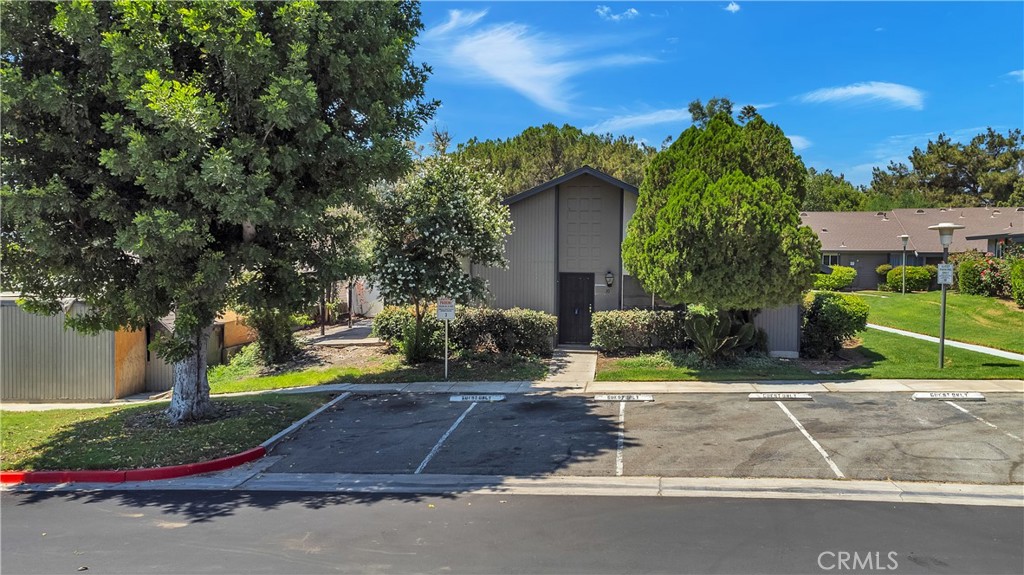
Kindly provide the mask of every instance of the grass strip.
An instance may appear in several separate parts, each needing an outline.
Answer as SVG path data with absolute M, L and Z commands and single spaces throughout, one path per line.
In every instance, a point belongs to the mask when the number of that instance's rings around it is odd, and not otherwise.
M 0 469 L 7 471 L 130 469 L 194 463 L 231 455 L 252 448 L 329 400 L 329 394 L 267 395 L 215 399 L 214 403 L 224 412 L 216 419 L 178 426 L 170 426 L 163 414 L 166 403 L 84 409 L 67 409 L 27 412 L 0 411 L 0 452 Z
M 1024 363 L 962 349 L 945 346 L 945 369 L 938 368 L 938 344 L 899 335 L 869 329 L 859 334 L 862 344 L 846 352 L 851 355 L 859 355 L 863 360 L 836 373 L 816 374 L 803 367 L 797 362 L 777 359 L 757 358 L 713 368 L 697 368 L 685 365 L 686 355 L 661 352 L 621 358 L 605 358 L 600 361 L 595 380 L 600 381 L 736 381 L 771 380 L 900 379 L 1024 379 Z
M 228 380 L 210 378 L 211 393 L 227 393 L 322 385 L 332 383 L 401 383 L 423 381 L 444 381 L 444 363 L 437 361 L 410 366 L 402 363 L 397 355 L 386 356 L 381 363 L 363 368 L 349 367 L 311 368 L 275 375 Z M 452 360 L 449 365 L 449 381 L 528 381 L 544 379 L 548 369 L 541 360 L 508 357 L 485 361 L 466 359 Z

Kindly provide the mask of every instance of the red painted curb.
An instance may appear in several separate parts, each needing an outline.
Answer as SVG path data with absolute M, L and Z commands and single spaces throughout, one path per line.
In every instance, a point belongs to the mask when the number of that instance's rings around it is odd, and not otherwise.
M 117 483 L 129 481 L 145 481 L 180 477 L 228 469 L 263 457 L 266 453 L 266 449 L 260 446 L 237 454 L 199 463 L 124 471 L 106 470 L 60 471 L 0 472 L 0 483 L 5 484 L 32 483 L 70 483 L 74 482 Z
M 0 472 L 0 484 L 14 484 L 23 482 L 27 472 L 13 471 L 15 472 Z

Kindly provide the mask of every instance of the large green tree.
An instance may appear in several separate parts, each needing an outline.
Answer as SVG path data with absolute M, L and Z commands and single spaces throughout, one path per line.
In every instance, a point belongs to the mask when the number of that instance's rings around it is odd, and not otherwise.
M 507 195 L 518 193 L 586 165 L 592 167 L 633 185 L 638 185 L 643 178 L 644 169 L 657 150 L 628 136 L 615 137 L 609 134 L 600 135 L 586 132 L 567 124 L 559 127 L 549 123 L 539 127 L 530 127 L 510 139 L 484 140 L 472 139 L 458 146 L 457 154 L 467 159 L 477 160 L 498 175 Z
M 756 111 L 744 110 L 742 124 L 723 111 L 683 132 L 673 144 L 658 154 L 648 168 L 640 192 L 636 213 L 630 222 L 622 251 L 625 264 L 647 290 L 672 303 L 702 303 L 729 310 L 750 310 L 796 302 L 811 285 L 818 266 L 820 243 L 811 229 L 800 224 L 799 208 L 805 196 L 806 169 L 780 128 L 764 120 Z M 698 103 L 690 109 L 707 110 Z
M 1012 129 L 1003 134 L 988 127 L 985 132 L 975 136 L 967 143 L 955 142 L 944 134 L 929 142 L 923 150 L 915 147 L 909 157 L 909 165 L 893 162 L 885 169 L 876 168 L 873 172 L 872 195 L 889 198 L 894 207 L 956 206 L 960 207 L 1020 205 L 1024 200 L 1024 152 L 1021 129 Z M 915 200 L 919 205 L 902 205 Z
M 443 148 L 435 155 L 422 159 L 406 178 L 393 185 L 379 186 L 377 196 L 378 210 L 374 219 L 373 265 L 374 276 L 384 300 L 389 303 L 414 305 L 415 327 L 412 341 L 407 342 L 407 356 L 414 360 L 425 359 L 422 349 L 422 321 L 429 305 L 440 296 L 452 297 L 464 304 L 482 298 L 488 290 L 484 280 L 469 273 L 471 266 L 505 267 L 504 240 L 513 231 L 508 207 L 500 203 L 501 188 L 496 177 L 476 162 L 463 160 L 444 153 Z
M 213 320 L 230 301 L 282 310 L 315 298 L 317 279 L 301 272 L 322 263 L 314 248 L 327 207 L 354 201 L 371 180 L 396 178 L 410 165 L 405 142 L 416 134 L 437 105 L 422 98 L 428 68 L 410 63 L 415 36 L 422 26 L 416 2 L 75 2 L 67 3 L 5 2 L 2 15 L 3 223 L 4 288 L 21 291 L 33 311 L 54 312 L 61 297 L 76 296 L 89 303 L 91 312 L 68 322 L 77 329 L 139 328 L 171 312 L 177 315 L 173 337 L 156 343 L 155 350 L 176 364 L 173 398 L 168 414 L 174 422 L 202 418 L 212 412 L 205 370 L 206 348 Z
M 807 174 L 806 192 L 801 209 L 805 211 L 857 211 L 862 209 L 866 196 L 864 192 L 856 188 L 841 174 L 837 176 L 827 169 L 823 172 L 819 172 L 810 167 Z

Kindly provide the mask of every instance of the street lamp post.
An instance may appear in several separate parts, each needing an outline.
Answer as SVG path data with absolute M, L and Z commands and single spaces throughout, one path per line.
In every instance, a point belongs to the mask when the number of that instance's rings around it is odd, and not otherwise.
M 962 229 L 966 226 L 950 223 L 941 223 L 930 227 L 927 229 L 937 230 L 940 235 L 940 241 L 943 248 L 943 264 L 947 264 L 948 260 L 949 248 L 952 242 L 954 230 Z M 945 332 L 946 300 L 947 284 L 942 282 L 941 287 L 940 335 L 939 340 L 939 368 L 943 370 L 944 364 L 944 346 Z
M 909 235 L 905 234 L 898 236 L 902 242 L 902 292 L 905 296 L 906 288 L 906 250 L 908 245 Z

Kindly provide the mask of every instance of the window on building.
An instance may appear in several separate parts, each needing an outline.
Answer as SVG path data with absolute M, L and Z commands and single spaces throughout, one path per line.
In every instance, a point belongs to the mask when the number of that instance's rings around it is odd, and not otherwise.
M 822 254 L 822 266 L 829 267 L 839 265 L 840 262 L 838 254 Z

